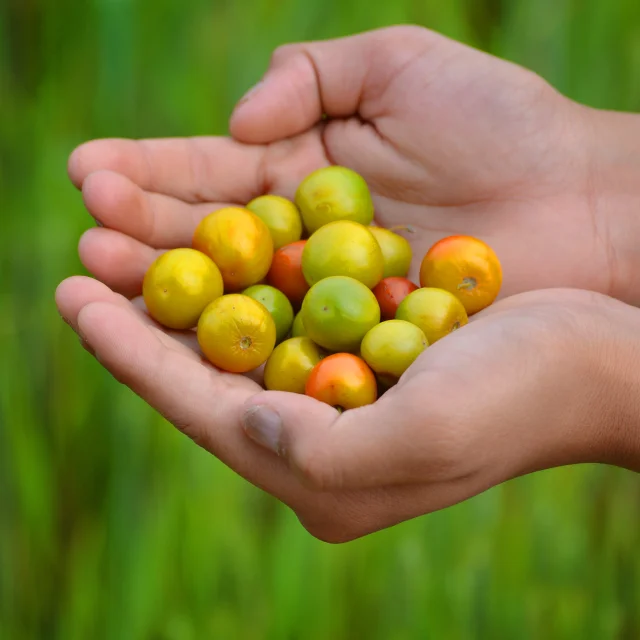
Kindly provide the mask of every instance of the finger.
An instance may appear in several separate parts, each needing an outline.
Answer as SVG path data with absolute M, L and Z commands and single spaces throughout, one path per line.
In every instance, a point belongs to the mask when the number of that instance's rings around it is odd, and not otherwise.
M 131 304 L 131 302 L 121 295 L 114 292 L 101 282 L 85 276 L 73 276 L 60 283 L 55 291 L 55 300 L 59 311 L 64 320 L 77 332 L 77 316 L 82 308 L 91 302 L 106 302 L 124 308 L 135 310 L 142 322 L 149 324 L 154 323 L 144 311 L 144 310 Z
M 273 392 L 265 392 L 252 398 L 243 417 L 243 426 L 249 437 L 286 460 L 292 470 L 305 485 L 320 491 L 345 491 L 394 485 L 441 481 L 455 481 L 456 477 L 449 477 L 449 458 L 456 443 L 447 439 L 453 436 L 429 415 L 429 388 L 414 379 L 391 389 L 374 404 L 338 414 L 333 408 L 307 397 Z
M 78 327 L 77 318 L 80 311 L 88 304 L 94 302 L 105 302 L 134 313 L 144 324 L 156 331 L 160 339 L 166 342 L 164 334 L 172 340 L 169 344 L 178 343 L 184 347 L 184 352 L 191 356 L 196 356 L 199 360 L 202 356 L 195 332 L 187 331 L 183 332 L 164 330 L 147 315 L 145 306 L 141 298 L 131 301 L 109 289 L 106 285 L 94 279 L 82 276 L 74 276 L 63 281 L 56 290 L 55 298 L 58 309 L 63 319 L 78 333 Z
M 219 372 L 169 347 L 131 311 L 109 303 L 93 302 L 82 308 L 78 315 L 78 329 L 101 363 L 119 381 L 129 387 L 187 435 L 251 482 L 273 493 L 288 504 L 299 506 L 308 492 L 295 480 L 282 462 L 244 437 L 242 430 L 237 428 L 243 404 L 259 391 L 260 387 L 246 377 Z
M 208 214 L 228 204 L 199 203 L 193 204 L 168 196 L 145 191 L 127 177 L 111 171 L 102 170 L 89 175 L 83 183 L 82 190 L 85 204 L 90 214 L 104 227 L 118 231 L 155 248 L 170 248 L 190 246 L 196 226 Z
M 93 275 L 104 283 L 111 289 L 129 298 L 140 295 L 142 291 L 142 284 L 146 271 L 153 262 L 162 252 L 154 249 L 128 236 L 114 230 L 103 228 L 92 228 L 85 232 L 80 240 L 78 249 L 81 260 L 84 265 Z
M 240 141 L 255 143 L 266 143 L 303 132 L 321 120 L 324 114 L 334 118 L 344 118 L 358 114 L 367 120 L 372 115 L 371 109 L 376 107 L 376 101 L 407 64 L 431 45 L 438 36 L 426 30 L 414 27 L 396 27 L 333 40 L 283 46 L 274 52 L 269 69 L 260 83 L 241 100 L 232 116 L 230 126 L 232 135 Z
M 245 145 L 224 137 L 194 137 L 141 140 L 111 139 L 96 140 L 81 145 L 71 154 L 68 165 L 68 173 L 73 183 L 80 189 L 88 176 L 97 171 L 106 170 L 121 174 L 145 190 L 177 198 L 186 202 L 247 202 L 260 194 L 261 169 L 266 151 L 264 147 Z
M 301 180 L 312 171 L 328 164 L 322 143 L 321 132 L 318 127 L 304 135 L 272 145 L 264 155 L 262 168 L 253 175 L 253 183 L 245 193 L 231 189 L 226 194 L 219 190 L 218 195 L 233 195 L 233 197 L 212 202 L 189 203 L 172 196 L 147 191 L 137 183 L 134 178 L 108 170 L 99 170 L 90 174 L 84 179 L 82 187 L 84 199 L 88 210 L 102 226 L 130 236 L 152 247 L 161 248 L 171 248 L 191 245 L 192 237 L 198 222 L 205 216 L 218 208 L 232 204 L 246 204 L 255 194 L 270 193 L 292 198 Z M 237 167 L 238 173 L 246 177 L 246 166 Z

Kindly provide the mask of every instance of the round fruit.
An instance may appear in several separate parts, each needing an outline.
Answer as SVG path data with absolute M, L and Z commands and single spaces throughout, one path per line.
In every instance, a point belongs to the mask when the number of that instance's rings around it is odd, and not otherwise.
M 330 166 L 316 171 L 307 176 L 299 186 L 295 197 L 295 201 L 301 213 L 304 224 L 310 235 L 322 226 L 330 222 L 338 220 L 350 220 L 358 222 L 364 225 L 368 225 L 373 221 L 374 209 L 370 191 L 366 182 L 359 174 L 347 168 L 339 166 Z
M 258 284 L 250 287 L 243 291 L 243 294 L 248 296 L 259 302 L 265 306 L 272 316 L 276 326 L 276 343 L 280 343 L 286 337 L 290 330 L 293 322 L 294 316 L 293 309 L 287 297 L 280 290 L 268 285 Z
M 441 288 L 450 292 L 460 299 L 469 315 L 479 312 L 494 302 L 500 291 L 502 283 L 502 268 L 499 260 L 492 248 L 479 239 L 469 236 L 458 235 L 444 238 L 431 247 L 423 259 L 420 271 L 421 286 Z
M 275 252 L 267 278 L 270 284 L 283 292 L 296 307 L 300 305 L 309 287 L 302 271 L 302 254 L 307 241 L 301 240 L 282 247 Z
M 308 338 L 302 337 L 288 339 L 277 346 L 267 361 L 264 371 L 264 379 L 265 387 L 269 390 L 285 391 L 304 395 L 307 380 L 313 368 L 322 359 L 322 355 L 316 344 Z
M 390 320 L 381 323 L 372 328 L 363 339 L 361 347 L 361 353 L 362 357 L 376 374 L 384 379 L 399 379 L 406 370 L 425 349 L 429 344 L 423 331 L 415 325 L 403 320 Z
M 291 333 L 291 337 L 307 337 L 307 333 L 302 320 L 302 313 L 301 311 L 296 314 L 293 323 Z
M 402 277 L 390 277 L 382 280 L 373 290 L 380 307 L 382 320 L 390 320 L 395 318 L 398 306 L 404 299 L 409 294 L 418 289 L 417 285 L 406 278 Z
M 374 403 L 377 398 L 377 384 L 375 376 L 367 364 L 360 358 L 352 354 L 344 353 L 338 353 L 322 359 L 314 368 L 306 381 L 305 391 L 307 395 L 332 406 L 341 411 L 347 410 Z
M 180 248 L 168 251 L 155 260 L 146 273 L 143 282 L 143 296 L 146 307 L 150 316 L 164 326 L 172 329 L 183 330 L 195 327 L 202 312 L 208 304 L 223 295 L 223 282 L 219 269 L 211 259 L 202 253 L 193 249 Z
M 245 208 L 235 207 L 227 207 L 211 213 L 200 222 L 193 237 L 193 247 L 208 255 L 220 268 L 226 292 L 239 291 L 262 280 L 269 270 L 273 254 L 273 242 L 268 228 L 259 217 Z
M 302 320 L 308 336 L 321 347 L 334 352 L 342 351 L 353 352 L 357 351 L 363 338 L 370 329 L 380 322 L 380 310 L 376 299 L 371 290 L 355 279 L 343 276 L 334 276 L 322 280 L 313 286 L 305 297 L 302 307 Z
M 429 344 L 432 344 L 455 330 L 468 323 L 468 318 L 464 307 L 457 297 L 445 290 L 434 288 L 420 288 L 408 295 L 399 306 L 396 315 L 397 320 L 404 320 L 416 325 L 424 332 Z
M 410 243 L 403 237 L 385 228 L 372 226 L 368 228 L 377 240 L 383 254 L 384 264 L 383 278 L 392 277 L 403 277 L 407 276 L 411 263 L 413 255 Z
M 283 246 L 300 240 L 302 233 L 302 221 L 298 210 L 294 203 L 287 199 L 276 195 L 265 195 L 254 199 L 245 207 L 261 218 L 268 227 L 272 237 L 274 249 L 278 249 Z
M 241 294 L 229 294 L 219 298 L 207 306 L 200 318 L 197 329 L 197 338 L 201 349 L 207 359 L 220 369 L 234 373 L 244 373 L 252 370 L 264 363 L 273 351 L 276 337 L 276 328 L 273 318 L 264 305 L 249 297 Z
M 307 282 L 312 285 L 329 276 L 347 276 L 358 280 L 371 289 L 382 279 L 384 264 L 382 252 L 378 243 L 369 228 L 355 222 L 345 220 L 329 223 L 318 230 L 308 239 L 302 254 L 302 271 Z

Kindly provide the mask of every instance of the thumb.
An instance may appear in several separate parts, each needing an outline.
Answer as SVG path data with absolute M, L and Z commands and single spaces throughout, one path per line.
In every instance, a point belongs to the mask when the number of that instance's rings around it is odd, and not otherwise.
M 429 416 L 425 410 L 424 391 L 420 403 L 408 401 L 402 389 L 393 388 L 381 397 L 376 403 L 340 414 L 333 408 L 307 396 L 273 391 L 262 392 L 253 397 L 245 406 L 242 422 L 246 434 L 259 444 L 284 458 L 291 469 L 306 486 L 321 491 L 349 490 L 430 480 L 428 473 L 443 469 L 435 458 L 438 450 L 435 442 L 429 442 L 428 428 Z
M 269 68 L 262 80 L 239 102 L 231 118 L 230 130 L 233 137 L 245 143 L 267 143 L 302 133 L 320 121 L 324 114 L 336 118 L 345 118 L 366 111 L 367 102 L 379 97 L 401 69 L 433 40 L 435 34 L 425 29 L 411 26 L 402 26 L 370 31 L 355 36 L 325 41 L 286 45 L 277 49 L 272 56 Z

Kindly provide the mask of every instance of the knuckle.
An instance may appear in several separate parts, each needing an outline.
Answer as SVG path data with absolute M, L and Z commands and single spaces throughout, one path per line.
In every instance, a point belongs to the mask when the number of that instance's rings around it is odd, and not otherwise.
M 272 52 L 271 59 L 271 65 L 273 66 L 281 64 L 284 61 L 290 58 L 294 55 L 300 51 L 300 45 L 294 44 L 284 44 L 279 46 Z
M 404 24 L 400 25 L 392 26 L 385 30 L 387 39 L 394 42 L 399 41 L 405 42 L 418 40 L 423 41 L 428 38 L 431 32 L 427 29 L 416 25 Z
M 339 479 L 334 462 L 329 452 L 316 442 L 305 446 L 297 446 L 290 454 L 289 459 L 293 466 L 300 480 L 306 487 L 315 491 L 327 491 L 338 489 L 340 485 Z
M 433 43 L 439 36 L 434 32 L 424 27 L 413 25 L 398 25 L 383 29 L 377 33 L 372 42 L 373 46 L 382 49 L 384 53 L 394 56 L 400 54 L 404 51 L 416 49 L 421 50 Z M 402 47 L 397 46 L 402 42 Z

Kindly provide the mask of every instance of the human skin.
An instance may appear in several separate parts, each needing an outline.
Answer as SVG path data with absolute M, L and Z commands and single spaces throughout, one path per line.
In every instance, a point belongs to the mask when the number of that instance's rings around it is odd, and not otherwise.
M 253 483 L 290 505 L 313 536 L 332 542 L 346 541 L 458 502 L 516 476 L 559 465 L 598 461 L 640 471 L 639 342 L 637 331 L 640 311 L 629 305 L 640 302 L 637 278 L 640 194 L 640 117 L 592 110 L 568 100 L 533 73 L 417 27 L 395 27 L 339 40 L 288 46 L 277 50 L 263 82 L 237 107 L 231 120 L 231 138 L 140 141 L 106 140 L 87 143 L 74 152 L 69 163 L 70 178 L 82 191 L 87 208 L 103 227 L 89 230 L 80 241 L 80 258 L 99 281 L 74 277 L 61 284 L 56 295 L 60 311 L 103 365 L 193 439 Z M 305 396 L 266 392 L 249 378 L 220 373 L 202 361 L 192 336 L 162 331 L 127 299 L 138 295 L 145 270 L 162 249 L 188 245 L 197 222 L 214 208 L 247 201 L 267 191 L 291 198 L 299 181 L 312 170 L 332 163 L 349 166 L 365 177 L 373 192 L 378 225 L 412 224 L 413 278 L 426 249 L 443 236 L 462 233 L 479 237 L 495 248 L 504 268 L 503 298 L 462 328 L 427 349 L 394 387 L 373 405 L 341 414 Z

